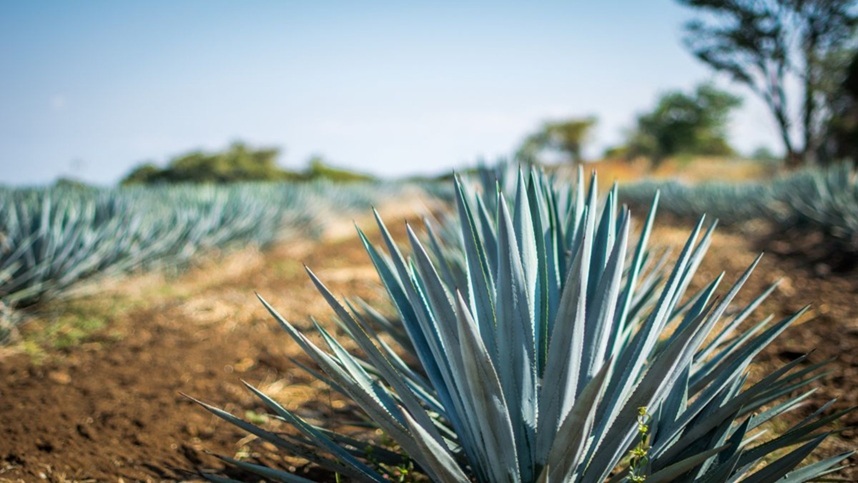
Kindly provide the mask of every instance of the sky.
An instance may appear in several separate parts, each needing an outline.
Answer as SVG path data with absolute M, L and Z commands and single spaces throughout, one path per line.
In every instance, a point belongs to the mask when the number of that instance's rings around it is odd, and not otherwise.
M 775 127 L 760 101 L 694 59 L 682 46 L 682 26 L 694 13 L 670 0 L 542 1 L 538 5 L 504 1 L 406 2 L 163 0 L 135 1 L 92 0 L 83 2 L 33 0 L 0 4 L 0 184 L 38 185 L 66 176 L 101 185 L 114 184 L 144 160 L 164 165 L 173 157 L 197 149 L 216 151 L 239 139 L 257 147 L 280 147 L 280 166 L 300 170 L 315 153 L 337 165 L 386 177 L 435 173 L 511 154 L 524 137 L 546 120 L 595 115 L 599 121 L 586 155 L 593 157 L 621 141 L 637 115 L 653 107 L 658 94 L 674 89 L 688 90 L 706 80 L 744 96 L 746 102 L 730 123 L 731 142 L 744 153 L 763 145 L 778 149 Z

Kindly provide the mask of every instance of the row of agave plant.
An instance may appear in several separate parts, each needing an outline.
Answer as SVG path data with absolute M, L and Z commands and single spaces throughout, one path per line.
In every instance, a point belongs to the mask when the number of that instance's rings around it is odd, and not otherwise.
M 695 218 L 705 213 L 716 217 L 725 223 L 736 224 L 751 220 L 762 220 L 775 223 L 779 231 L 790 230 L 800 233 L 818 233 L 841 250 L 858 254 L 858 174 L 850 163 L 841 163 L 832 166 L 820 168 L 810 168 L 780 177 L 770 182 L 750 182 L 738 183 L 714 182 L 691 186 L 672 181 L 646 181 L 624 186 L 620 189 L 624 199 L 635 205 L 647 203 L 656 191 L 662 192 L 662 209 L 681 217 Z
M 755 267 L 756 261 L 721 295 L 716 297 L 723 275 L 690 294 L 688 289 L 710 243 L 715 223 L 698 222 L 673 266 L 647 249 L 657 202 L 650 210 L 635 243 L 629 210 L 620 206 L 616 188 L 599 200 L 594 176 L 587 191 L 580 179 L 576 190 L 534 171 L 492 181 L 481 193 L 456 180 L 457 236 L 446 227 L 421 234 L 408 227 L 408 258 L 376 213 L 382 247 L 357 230 L 397 313 L 389 319 L 360 301 L 337 299 L 308 268 L 309 276 L 336 315 L 335 322 L 360 351 L 351 353 L 325 325 L 313 321 L 321 346 L 259 297 L 276 320 L 319 368 L 304 368 L 361 408 L 368 424 L 387 435 L 396 444 L 384 444 L 337 432 L 306 419 L 249 384 L 249 388 L 278 420 L 295 428 L 290 432 L 270 431 L 198 400 L 208 411 L 268 442 L 344 478 L 360 481 L 396 481 L 401 467 L 412 467 L 434 481 L 455 482 L 754 481 L 805 481 L 835 472 L 849 453 L 798 466 L 830 433 L 824 428 L 846 412 L 826 414 L 826 405 L 777 435 L 766 435 L 767 425 L 804 404 L 823 366 L 800 357 L 758 380 L 749 380 L 748 369 L 754 357 L 801 315 L 753 321 L 753 312 L 776 287 L 771 287 L 744 306 L 734 307 L 732 301 Z M 305 477 L 279 469 L 224 456 L 225 461 L 243 470 L 274 481 L 307 482 Z M 235 481 L 226 477 L 207 474 L 212 481 Z
M 203 250 L 226 248 L 233 244 L 253 243 L 263 246 L 283 237 L 318 231 L 333 211 L 366 209 L 386 194 L 394 193 L 393 186 L 359 185 L 337 186 L 327 183 L 281 184 L 197 185 L 104 189 L 84 189 L 64 186 L 22 189 L 0 187 L 0 303 L 9 307 L 21 307 L 66 294 L 81 281 L 94 275 L 104 276 L 142 268 L 182 265 Z

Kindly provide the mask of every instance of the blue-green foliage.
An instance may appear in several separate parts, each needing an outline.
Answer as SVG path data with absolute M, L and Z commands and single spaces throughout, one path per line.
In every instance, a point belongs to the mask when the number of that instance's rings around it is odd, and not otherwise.
M 696 218 L 704 214 L 714 217 L 727 224 L 736 224 L 752 220 L 758 220 L 774 223 L 780 232 L 788 230 L 801 234 L 817 233 L 833 244 L 835 250 L 852 253 L 858 252 L 858 182 L 855 171 L 849 163 L 842 163 L 826 168 L 815 168 L 807 169 L 766 182 L 751 182 L 737 183 L 715 182 L 691 186 L 672 181 L 646 181 L 623 186 L 620 191 L 623 199 L 635 205 L 646 204 L 657 190 L 661 192 L 661 210 L 686 218 Z
M 459 237 L 430 233 L 422 237 L 409 227 L 410 258 L 405 257 L 380 218 L 376 217 L 386 251 L 359 233 L 397 312 L 398 325 L 363 305 L 338 301 L 310 270 L 309 275 L 336 315 L 338 324 L 362 351 L 353 355 L 322 325 L 314 324 L 327 350 L 321 348 L 262 300 L 273 316 L 321 369 L 310 372 L 358 404 L 372 423 L 396 442 L 395 449 L 334 433 L 301 418 L 255 388 L 248 386 L 277 417 L 295 427 L 301 434 L 272 433 L 201 402 L 212 413 L 289 452 L 352 479 L 381 482 L 396 476 L 396 467 L 411 464 L 437 482 L 625 481 L 628 451 L 637 444 L 639 410 L 644 406 L 652 416 L 646 481 L 734 481 L 746 476 L 752 481 L 803 481 L 833 471 L 848 453 L 796 470 L 796 466 L 829 434 L 820 428 L 840 416 L 817 413 L 775 437 L 759 439 L 760 425 L 800 405 L 820 366 L 802 367 L 800 358 L 751 385 L 746 372 L 753 358 L 800 314 L 776 322 L 767 317 L 745 329 L 753 312 L 771 289 L 744 306 L 730 305 L 756 263 L 719 297 L 714 297 L 722 276 L 690 295 L 685 292 L 708 247 L 714 227 L 698 223 L 674 266 L 655 264 L 646 247 L 654 216 L 651 210 L 636 243 L 632 243 L 629 211 L 619 208 L 616 189 L 600 202 L 592 180 L 589 190 L 561 185 L 534 171 L 509 176 L 477 195 L 462 183 L 456 183 Z M 303 481 L 285 471 L 227 460 L 250 472 L 282 481 Z M 409 365 L 376 330 L 380 323 L 419 363 Z
M 620 194 L 624 200 L 636 206 L 649 203 L 656 191 L 660 193 L 660 210 L 687 219 L 698 219 L 704 215 L 717 219 L 723 224 L 729 225 L 759 218 L 765 219 L 773 216 L 774 192 L 769 184 L 750 182 L 737 183 L 721 182 L 709 182 L 696 185 L 689 185 L 674 181 L 656 181 L 651 180 L 620 186 Z
M 380 184 L 337 185 L 323 182 L 309 183 L 250 183 L 221 186 L 215 185 L 142 186 L 113 189 L 79 189 L 64 187 L 20 189 L 0 187 L 0 302 L 8 306 L 23 306 L 61 295 L 82 279 L 95 275 L 108 275 L 140 268 L 182 264 L 204 250 L 226 248 L 235 244 L 255 244 L 263 246 L 275 240 L 300 233 L 311 233 L 321 228 L 333 213 L 365 208 L 396 191 L 394 187 Z
M 858 175 L 850 164 L 843 163 L 826 169 L 807 170 L 774 182 L 772 189 L 776 203 L 772 210 L 781 225 L 798 229 L 819 231 L 831 238 L 840 240 L 854 250 L 858 250 Z

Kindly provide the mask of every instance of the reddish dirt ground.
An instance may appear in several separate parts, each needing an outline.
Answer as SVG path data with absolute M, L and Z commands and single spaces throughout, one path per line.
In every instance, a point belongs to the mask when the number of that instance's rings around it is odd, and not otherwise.
M 246 250 L 210 259 L 177 277 L 147 275 L 99 285 L 95 294 L 73 303 L 109 314 L 108 326 L 90 333 L 82 342 L 37 357 L 20 342 L 0 352 L 0 481 L 165 481 L 198 479 L 200 469 L 223 467 L 210 453 L 233 455 L 250 452 L 266 461 L 278 459 L 266 445 L 250 444 L 246 434 L 215 418 L 179 394 L 186 393 L 243 416 L 248 411 L 262 412 L 261 407 L 241 384 L 242 378 L 273 394 L 288 406 L 323 418 L 347 414 L 342 403 L 288 360 L 301 353 L 254 297 L 257 290 L 289 320 L 305 324 L 311 314 L 325 321 L 330 315 L 300 266 L 306 262 L 338 295 L 359 296 L 387 308 L 369 260 L 356 238 L 335 236 L 321 242 L 297 241 L 263 252 Z M 812 311 L 762 354 L 753 369 L 759 374 L 812 349 L 811 362 L 832 358 L 831 373 L 820 386 L 812 407 L 837 396 L 836 409 L 858 404 L 854 383 L 858 378 L 858 277 L 854 274 L 823 275 L 793 259 L 767 256 L 739 298 L 746 301 L 776 279 L 783 278 L 781 286 L 756 313 L 782 317 L 812 302 Z M 758 252 L 749 237 L 723 231 L 718 233 L 694 283 L 701 285 L 726 270 L 728 282 L 736 279 Z M 856 448 L 856 430 L 848 428 L 828 441 L 820 454 L 829 455 Z M 689 228 L 668 225 L 657 229 L 652 244 L 675 245 L 683 242 Z M 24 329 L 25 342 L 69 305 L 59 304 L 38 314 Z M 853 467 L 842 474 L 851 481 L 858 481 L 858 472 Z M 857 424 L 855 413 L 846 417 L 840 427 Z

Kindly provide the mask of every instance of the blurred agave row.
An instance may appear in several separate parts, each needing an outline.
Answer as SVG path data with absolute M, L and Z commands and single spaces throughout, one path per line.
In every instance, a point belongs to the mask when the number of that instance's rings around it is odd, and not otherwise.
M 799 357 L 757 381 L 748 381 L 748 369 L 755 356 L 802 314 L 797 313 L 778 321 L 753 314 L 775 286 L 743 305 L 733 301 L 757 262 L 723 291 L 718 289 L 724 274 L 692 291 L 687 289 L 709 246 L 714 227 L 699 220 L 674 265 L 655 258 L 647 247 L 657 196 L 635 243 L 628 209 L 620 208 L 616 187 L 599 200 L 594 175 L 588 190 L 580 178 L 576 187 L 549 178 L 539 172 L 483 171 L 482 190 L 457 182 L 454 192 L 457 214 L 424 233 L 408 228 L 408 257 L 376 215 L 383 243 L 375 244 L 359 230 L 359 234 L 397 313 L 389 318 L 360 301 L 338 300 L 310 270 L 309 275 L 336 316 L 337 333 L 314 321 L 311 329 L 301 330 L 262 300 L 275 319 L 317 365 L 303 368 L 360 407 L 369 425 L 394 443 L 334 431 L 247 385 L 279 422 L 293 426 L 290 432 L 257 426 L 215 407 L 200 402 L 208 410 L 262 440 L 351 481 L 404 481 L 415 471 L 437 482 L 656 482 L 809 481 L 836 472 L 851 452 L 799 465 L 832 431 L 824 429 L 849 410 L 826 415 L 827 404 L 793 425 L 784 424 L 780 417 L 803 405 L 823 367 Z M 305 477 L 245 460 L 223 457 L 228 463 L 269 480 L 306 483 Z M 235 481 L 218 475 L 205 475 L 213 481 Z M 344 338 L 361 351 L 347 351 Z M 786 428 L 770 435 L 766 427 Z
M 621 191 L 624 200 L 631 204 L 646 204 L 657 190 L 661 192 L 661 206 L 663 210 L 684 218 L 696 218 L 704 214 L 717 218 L 724 224 L 736 224 L 751 220 L 760 220 L 773 223 L 779 231 L 792 230 L 800 234 L 820 234 L 838 250 L 858 254 L 858 182 L 855 171 L 850 164 L 843 163 L 825 168 L 810 168 L 767 182 L 724 183 L 716 182 L 690 186 L 673 181 L 662 182 L 648 181 L 622 186 Z
M 102 189 L 87 189 L 65 186 L 26 189 L 0 188 L 0 303 L 6 307 L 21 307 L 64 295 L 78 282 L 94 275 L 112 275 L 142 268 L 182 265 L 202 251 L 227 248 L 236 244 L 264 245 L 296 234 L 317 234 L 334 212 L 365 209 L 397 190 L 393 185 L 373 184 L 338 185 L 319 182 L 301 184 L 278 183 L 274 184 L 196 185 Z
M 800 172 L 787 178 L 776 181 L 772 186 L 773 196 L 776 201 L 773 205 L 773 214 L 781 225 L 803 231 L 814 230 L 822 232 L 825 236 L 842 241 L 845 245 L 853 250 L 858 250 L 858 177 L 858 173 L 848 164 L 844 163 L 827 169 L 817 169 Z

